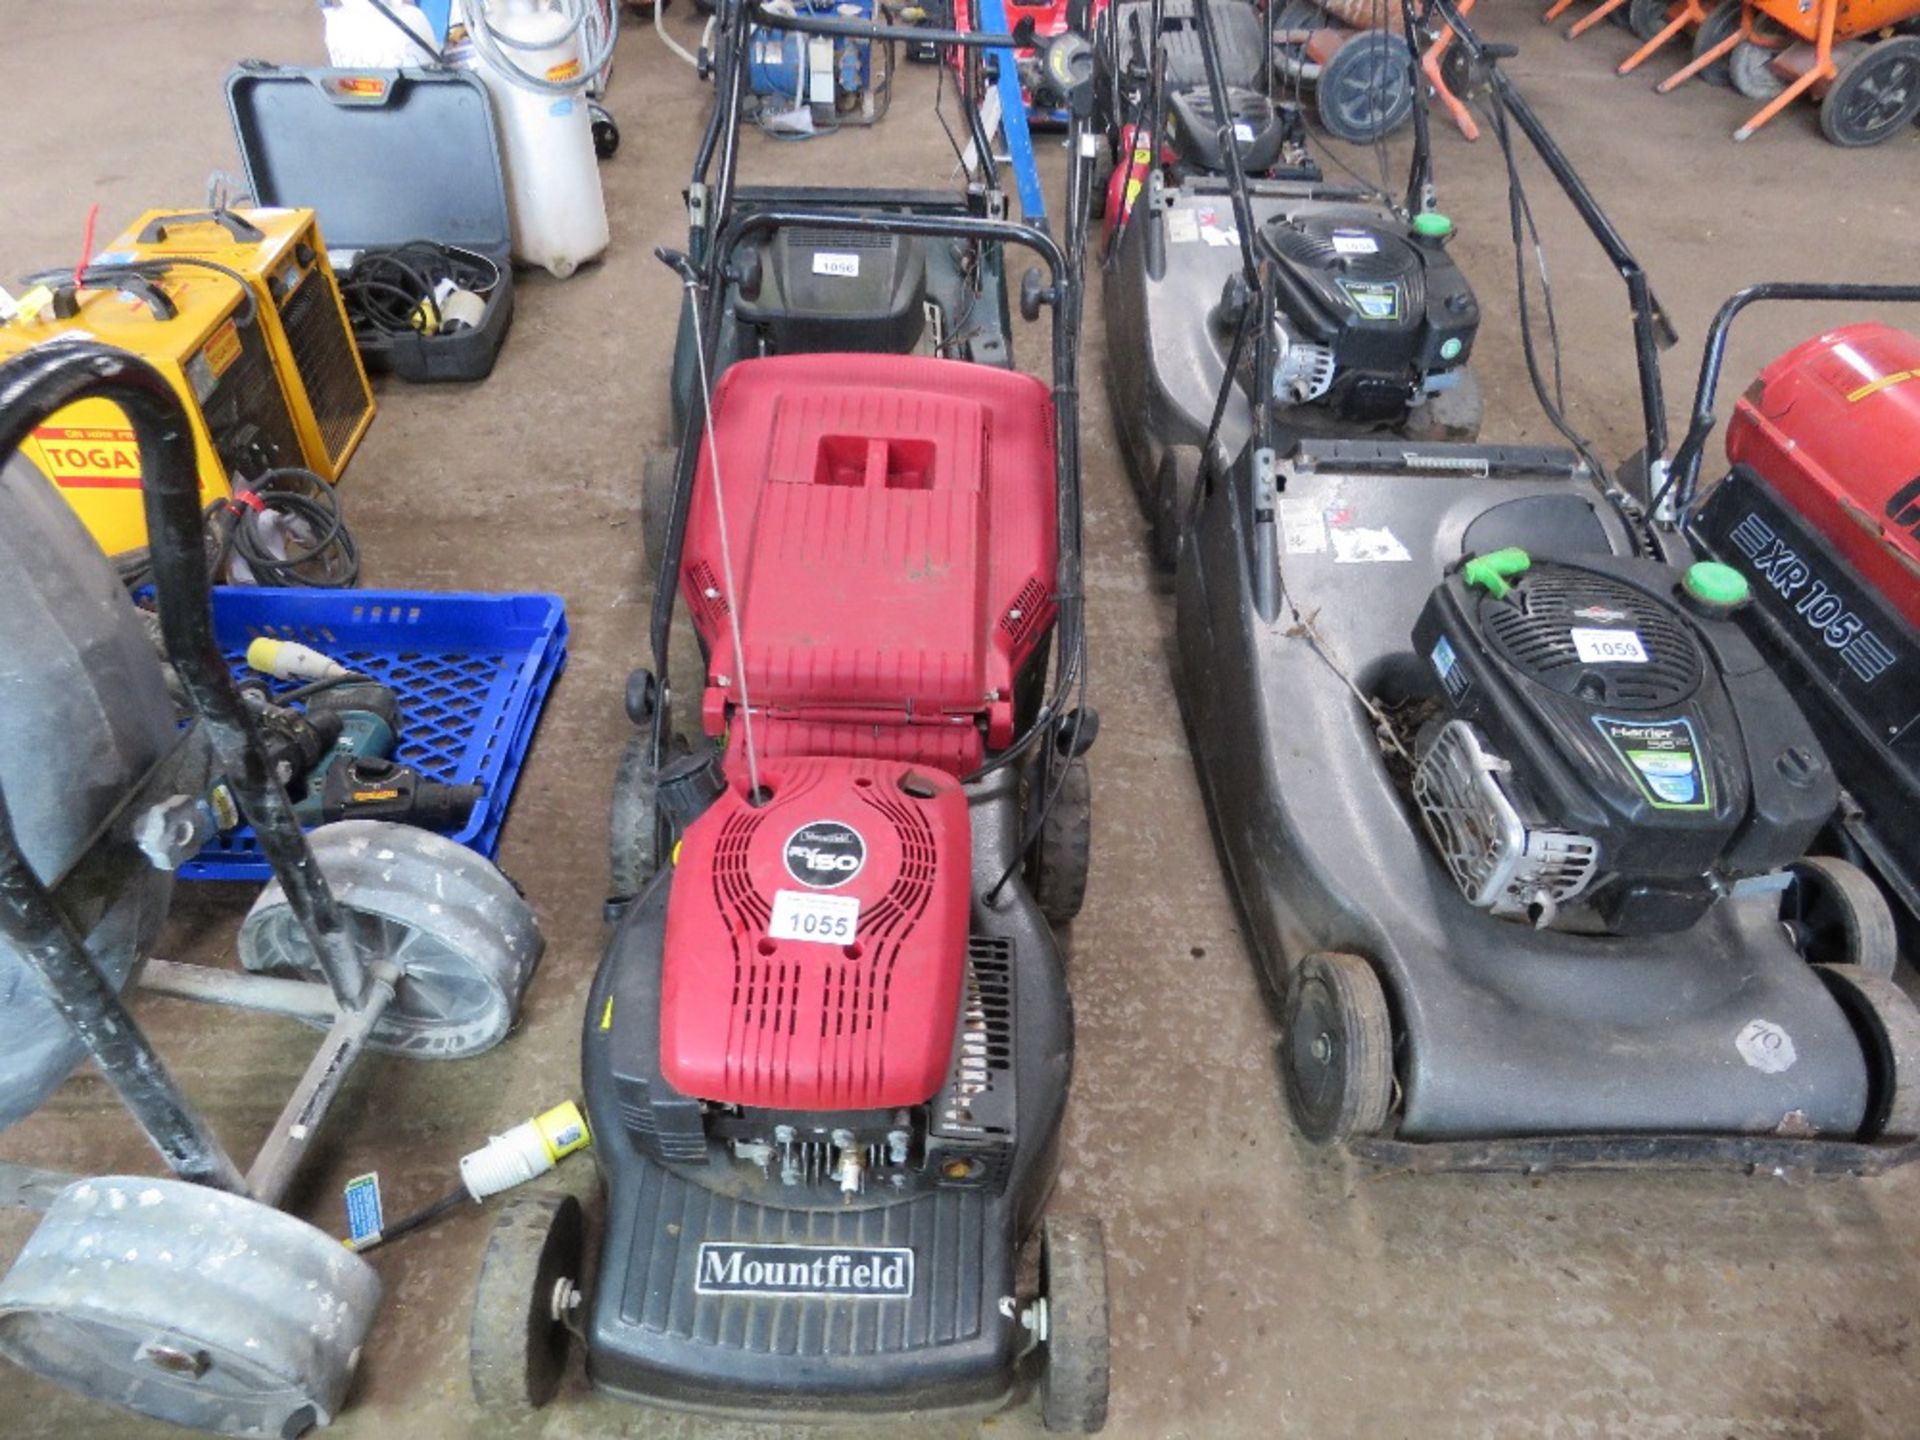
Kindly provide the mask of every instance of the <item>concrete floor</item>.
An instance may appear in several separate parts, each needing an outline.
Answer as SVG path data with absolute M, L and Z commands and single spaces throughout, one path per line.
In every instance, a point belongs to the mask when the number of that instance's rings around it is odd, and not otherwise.
M 1274 1033 L 1217 867 L 1174 706 L 1166 649 L 1172 607 L 1151 574 L 1101 396 L 1098 303 L 1089 303 L 1084 427 L 1094 689 L 1106 723 L 1097 757 L 1098 839 L 1088 907 L 1072 938 L 1080 1053 L 1057 1206 L 1103 1217 L 1111 1256 L 1114 1437 L 1909 1436 L 1919 1433 L 1920 1176 L 1810 1184 L 1718 1175 L 1439 1179 L 1376 1173 L 1306 1147 L 1287 1126 L 1272 1060 Z M 342 488 L 374 585 L 561 591 L 569 605 L 574 647 L 516 798 L 501 859 L 538 906 L 551 943 L 516 1036 L 487 1057 L 450 1068 L 376 1061 L 356 1075 L 295 1204 L 305 1218 L 336 1227 L 343 1179 L 377 1165 L 393 1207 L 440 1192 L 456 1157 L 488 1132 L 575 1091 L 580 1000 L 599 953 L 606 795 L 623 732 L 620 681 L 643 651 L 637 453 L 663 435 L 675 286 L 650 251 L 684 237 L 678 196 L 708 93 L 640 29 L 625 38 L 613 101 L 627 145 L 603 171 L 616 239 L 606 263 L 563 284 L 527 277 L 513 335 L 492 381 L 470 389 L 383 389 L 381 417 Z M 1701 88 L 1665 100 L 1607 70 L 1630 46 L 1609 28 L 1572 47 L 1532 24 L 1533 5 L 1486 5 L 1485 28 L 1526 48 L 1514 68 L 1643 257 L 1687 342 L 1669 369 L 1675 389 L 1690 383 L 1698 337 L 1723 293 L 1768 276 L 1911 279 L 1916 136 L 1861 154 L 1828 148 L 1804 108 L 1741 148 L 1728 141 L 1745 103 Z M 148 205 L 198 203 L 209 168 L 234 168 L 220 81 L 234 58 L 320 59 L 313 7 L 265 0 L 174 0 L 166 6 L 0 3 L 0 276 L 71 260 L 91 201 L 111 228 Z M 341 1436 L 761 1435 L 594 1400 L 577 1372 L 554 1407 L 520 1424 L 482 1421 L 469 1402 L 463 1340 L 487 1219 L 471 1213 L 376 1257 L 388 1294 Z M 1634 447 L 1634 388 L 1620 286 L 1536 167 L 1528 166 L 1554 266 L 1572 417 L 1615 457 Z M 310 1036 L 288 1025 L 148 999 L 138 1009 L 159 1045 L 237 1153 L 251 1150 L 308 1057 Z M 1547 440 L 1518 356 L 1500 156 L 1442 131 L 1439 179 L 1487 315 L 1478 352 L 1491 438 Z M 917 71 L 881 130 L 779 149 L 755 137 L 745 149 L 749 177 L 943 184 L 950 162 Z M 0 1144 L 0 1156 L 97 1173 L 156 1165 L 98 1077 L 82 1075 Z M 21 1439 L 171 1433 L 72 1399 L 12 1369 L 0 1369 L 0 1434 Z M 186 895 L 161 953 L 225 960 L 246 893 L 203 890 Z M 1764 317 L 1735 339 L 1730 386 L 1823 317 Z M 1024 1411 L 978 1426 L 989 1435 L 1038 1433 Z M 31 1222 L 0 1217 L 0 1258 L 11 1254 Z M 564 1179 L 590 1189 L 591 1165 L 574 1161 Z

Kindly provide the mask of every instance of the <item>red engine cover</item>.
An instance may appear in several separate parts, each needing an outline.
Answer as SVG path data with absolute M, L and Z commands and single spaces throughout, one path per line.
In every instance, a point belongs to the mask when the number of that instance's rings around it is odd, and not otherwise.
M 1920 626 L 1920 337 L 1870 321 L 1830 331 L 1791 350 L 1764 369 L 1742 397 L 1726 431 L 1728 458 L 1755 470 L 1775 492 L 1830 540 L 1861 577 L 1912 623 Z M 1765 555 L 1755 560 L 1765 574 Z
M 681 587 L 710 656 L 703 717 L 710 734 L 725 731 L 743 668 L 762 755 L 838 754 L 909 761 L 963 775 L 1013 736 L 1013 680 L 1046 633 L 1055 610 L 1056 508 L 1053 405 L 1042 381 L 988 366 L 923 357 L 804 355 L 743 360 L 730 367 L 715 390 L 713 415 L 740 606 L 743 667 L 729 625 L 712 451 L 703 445 L 682 564 Z
M 959 783 L 945 774 L 877 761 L 809 758 L 771 762 L 761 772 L 773 798 L 758 808 L 748 802 L 742 776 L 688 829 L 678 850 L 667 909 L 661 1018 L 662 1074 L 682 1094 L 725 1103 L 782 1109 L 863 1110 L 917 1105 L 935 1096 L 948 1074 L 965 971 L 972 872 L 968 809 Z

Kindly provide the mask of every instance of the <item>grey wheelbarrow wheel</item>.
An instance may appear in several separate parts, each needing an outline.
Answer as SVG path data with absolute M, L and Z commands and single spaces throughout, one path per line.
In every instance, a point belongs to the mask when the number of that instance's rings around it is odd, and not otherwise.
M 89 1398 L 175 1425 L 226 1435 L 292 1437 L 330 1421 L 340 1410 L 381 1299 L 381 1283 L 370 1266 L 320 1230 L 257 1201 L 177 1180 L 113 1176 L 75 1182 L 57 1195 L 0 1286 L 0 1353 L 19 1366 Z
M 455 1059 L 482 1053 L 507 1035 L 545 945 L 534 913 L 503 874 L 479 854 L 444 837 L 406 825 L 373 821 L 343 821 L 317 828 L 307 836 L 315 858 L 345 915 L 357 950 L 368 963 L 386 955 L 404 968 L 393 1000 L 369 1042 L 376 1050 L 422 1058 Z M 251 971 L 318 979 L 322 973 L 277 881 L 262 893 L 242 925 L 237 946 L 242 964 Z

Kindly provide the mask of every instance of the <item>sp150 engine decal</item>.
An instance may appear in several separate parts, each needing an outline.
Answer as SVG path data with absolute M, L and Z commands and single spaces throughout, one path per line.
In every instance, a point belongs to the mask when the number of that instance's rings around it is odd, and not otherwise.
M 1594 716 L 1594 722 L 1624 765 L 1632 772 L 1650 803 L 1662 810 L 1710 810 L 1711 792 L 1705 764 L 1692 724 L 1686 717 L 1646 721 Z
M 1817 576 L 1808 560 L 1787 543 L 1764 518 L 1750 510 L 1728 533 L 1728 540 L 1750 563 L 1755 575 L 1787 602 L 1795 615 L 1865 683 L 1873 683 L 1895 664 L 1897 656 L 1829 582 Z
M 704 1242 L 699 1247 L 694 1287 L 697 1294 L 834 1299 L 891 1299 L 911 1297 L 914 1286 L 914 1254 L 906 1247 L 835 1247 Z

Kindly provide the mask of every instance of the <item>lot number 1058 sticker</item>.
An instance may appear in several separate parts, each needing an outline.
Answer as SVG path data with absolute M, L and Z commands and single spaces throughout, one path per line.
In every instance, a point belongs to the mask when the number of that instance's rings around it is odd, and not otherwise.
M 768 935 L 773 939 L 844 945 L 853 943 L 856 936 L 861 902 L 856 896 L 819 894 L 779 889 L 774 896 Z

